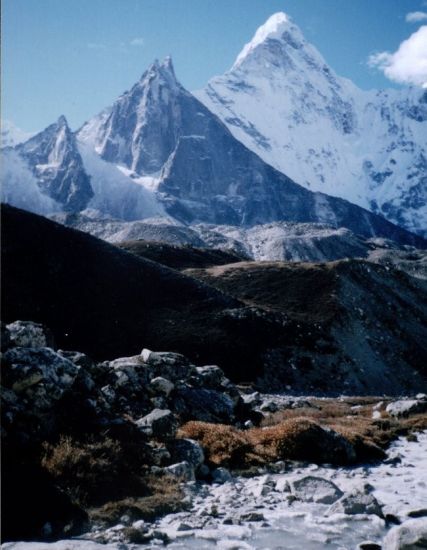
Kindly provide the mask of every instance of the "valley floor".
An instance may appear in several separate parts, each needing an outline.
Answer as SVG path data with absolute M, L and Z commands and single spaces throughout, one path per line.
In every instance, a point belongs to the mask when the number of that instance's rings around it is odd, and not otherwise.
M 59 541 L 55 543 L 8 543 L 3 545 L 3 550 L 72 550 L 119 549 L 163 546 L 165 540 L 170 540 L 169 549 L 209 549 L 234 550 L 255 549 L 288 550 L 353 549 L 369 540 L 373 545 L 359 548 L 395 548 L 389 534 L 381 547 L 383 539 L 394 523 L 409 521 L 425 525 L 426 519 L 409 519 L 427 515 L 425 494 L 427 485 L 427 430 L 412 440 L 400 438 L 389 447 L 387 460 L 378 465 L 366 465 L 350 468 L 319 466 L 312 464 L 297 464 L 291 469 L 283 464 L 283 471 L 251 477 L 236 477 L 226 483 L 209 485 L 192 482 L 186 484 L 185 491 L 192 503 L 189 511 L 169 515 L 150 526 L 156 529 L 159 538 L 151 541 L 150 545 L 126 544 L 120 541 L 124 525 L 118 525 L 102 533 L 91 533 L 75 540 Z M 330 481 L 345 494 L 359 492 L 372 497 L 365 499 L 366 513 L 348 514 L 332 503 L 334 496 L 322 498 L 330 503 L 311 502 L 309 486 L 295 498 L 295 482 L 308 476 Z M 376 499 L 383 505 L 383 517 L 379 517 L 370 504 Z M 94 542 L 102 536 L 107 545 Z

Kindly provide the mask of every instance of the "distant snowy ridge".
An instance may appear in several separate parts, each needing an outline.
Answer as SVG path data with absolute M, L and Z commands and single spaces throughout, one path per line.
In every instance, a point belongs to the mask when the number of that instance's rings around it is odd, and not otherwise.
M 29 139 L 33 135 L 30 133 L 22 130 L 15 125 L 12 121 L 6 120 L 0 120 L 0 147 L 12 147 Z
M 245 45 L 229 72 L 211 80 L 204 90 L 193 93 L 226 124 L 234 136 L 267 162 L 306 188 L 341 197 L 383 215 L 391 221 L 423 235 L 427 235 L 427 91 L 415 88 L 381 91 L 362 91 L 347 79 L 337 76 L 314 47 L 306 41 L 299 28 L 283 12 L 274 15 L 258 29 L 252 41 Z

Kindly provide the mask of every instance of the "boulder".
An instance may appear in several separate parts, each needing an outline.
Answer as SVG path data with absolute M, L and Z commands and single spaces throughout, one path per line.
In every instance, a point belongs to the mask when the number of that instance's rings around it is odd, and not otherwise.
M 419 519 L 411 519 L 398 526 L 393 527 L 386 536 L 383 542 L 383 550 L 418 550 L 423 548 L 427 548 L 427 518 L 421 518 Z
M 239 517 L 240 521 L 254 522 L 265 521 L 265 518 L 263 514 L 259 512 L 252 511 L 250 512 L 246 512 L 240 515 Z
M 306 502 L 313 502 L 325 504 L 332 504 L 341 498 L 344 494 L 335 484 L 328 480 L 323 478 L 312 476 L 307 476 L 291 482 L 291 492 L 299 499 Z
M 280 477 L 276 482 L 275 489 L 276 491 L 289 493 L 291 491 L 291 487 L 288 480 L 284 477 Z
M 149 431 L 152 436 L 161 440 L 167 440 L 172 438 L 175 436 L 178 424 L 172 412 L 168 409 L 163 410 L 161 409 L 155 409 L 147 415 L 137 421 L 136 425 L 144 431 Z
M 256 478 L 250 481 L 247 485 L 247 489 L 249 493 L 258 498 L 264 496 L 268 494 L 273 490 L 275 486 L 275 482 L 269 474 L 267 474 L 260 477 L 261 478 Z
M 375 542 L 371 541 L 364 541 L 360 543 L 359 543 L 357 547 L 357 550 L 381 550 L 382 548 L 383 547 L 379 544 Z
M 233 481 L 233 477 L 229 470 L 223 467 L 219 467 L 221 468 L 217 468 L 212 471 L 212 479 L 214 483 L 222 484 L 224 483 Z
M 195 481 L 195 476 L 194 469 L 187 461 L 182 461 L 182 462 L 174 464 L 163 469 L 164 472 L 180 479 L 183 481 Z
M 423 399 L 414 399 L 410 400 L 400 400 L 390 403 L 386 408 L 386 410 L 390 416 L 399 417 L 404 417 L 413 414 L 427 412 L 427 400 Z
M 361 514 L 376 515 L 383 518 L 382 507 L 373 495 L 362 491 L 353 491 L 355 492 L 345 494 L 341 499 L 332 504 L 328 511 L 329 514 L 340 513 L 351 515 Z
M 212 423 L 216 423 L 220 422 L 229 424 L 233 422 L 235 418 L 235 406 L 234 402 L 227 394 L 214 390 L 199 388 L 184 387 L 176 390 L 173 407 L 177 414 L 181 417 L 183 421 L 196 420 Z
M 159 376 L 152 379 L 149 385 L 149 388 L 153 394 L 168 397 L 175 387 L 173 383 L 169 380 L 163 377 Z
M 15 392 L 18 396 L 25 397 L 28 408 L 35 410 L 47 410 L 71 387 L 79 371 L 79 367 L 49 348 L 41 348 L 37 349 L 25 347 L 17 347 L 10 349 L 3 354 L 3 371 L 2 384 Z
M 55 348 L 54 338 L 52 333 L 48 328 L 41 324 L 29 321 L 18 320 L 7 325 L 7 328 L 9 332 L 10 340 L 10 345 L 29 348 L 37 348 L 46 347 Z
M 190 439 L 177 439 L 172 441 L 168 445 L 168 450 L 170 453 L 172 460 L 178 462 L 186 461 L 195 469 L 202 465 L 205 459 L 203 449 L 197 441 Z
M 169 352 L 154 352 L 144 348 L 140 356 L 141 360 L 149 367 L 152 377 L 156 377 L 161 376 L 173 382 L 186 379 L 191 376 L 197 376 L 197 371 L 195 366 L 191 364 L 189 360 L 181 354 Z
M 221 368 L 215 365 L 210 365 L 208 366 L 196 367 L 197 372 L 199 376 L 202 380 L 202 386 L 208 388 L 213 389 L 217 389 L 221 387 L 221 385 L 225 379 L 225 375 Z

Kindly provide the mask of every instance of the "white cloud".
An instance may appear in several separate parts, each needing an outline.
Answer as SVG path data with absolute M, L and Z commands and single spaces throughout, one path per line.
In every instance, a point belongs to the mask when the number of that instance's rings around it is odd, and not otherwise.
M 386 51 L 374 54 L 370 56 L 368 62 L 371 67 L 375 67 L 382 71 L 387 78 L 396 82 L 417 85 L 427 89 L 427 25 L 422 26 L 407 39 L 402 42 L 396 52 L 392 53 Z
M 406 22 L 413 23 L 415 23 L 427 20 L 427 12 L 417 11 L 413 12 L 411 12 L 406 15 Z
M 135 46 L 139 47 L 144 45 L 144 39 L 141 37 L 137 37 L 132 40 L 131 40 L 130 44 L 133 46 Z

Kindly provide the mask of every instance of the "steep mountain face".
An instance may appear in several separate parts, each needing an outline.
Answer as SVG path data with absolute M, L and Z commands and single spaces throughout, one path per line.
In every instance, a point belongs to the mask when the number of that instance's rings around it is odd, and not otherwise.
M 74 135 L 69 128 L 65 117 L 61 116 L 56 123 L 52 124 L 43 131 L 22 144 L 17 145 L 15 149 L 28 164 L 33 173 L 42 192 L 60 204 L 67 211 L 76 211 L 84 209 L 93 195 L 90 180 L 84 168 Z
M 233 135 L 264 160 L 306 188 L 341 197 L 380 214 L 397 224 L 425 235 L 427 230 L 427 92 L 418 89 L 363 92 L 348 80 L 337 76 L 314 47 L 306 41 L 298 27 L 283 12 L 272 16 L 256 33 L 252 41 L 244 47 L 230 71 L 223 75 L 212 79 L 204 89 L 194 94 L 227 125 Z
M 184 223 L 204 222 L 247 226 L 279 220 L 328 223 L 337 227 L 343 226 L 368 236 L 381 235 L 414 244 L 414 237 L 401 231 L 381 218 L 343 200 L 307 190 L 273 168 L 235 139 L 223 123 L 192 95 L 181 86 L 176 79 L 170 58 L 161 63 L 154 63 L 131 90 L 122 95 L 113 106 L 85 124 L 78 134 L 78 138 L 85 146 L 93 148 L 106 161 L 116 164 L 131 177 L 142 185 L 156 191 L 169 215 Z

